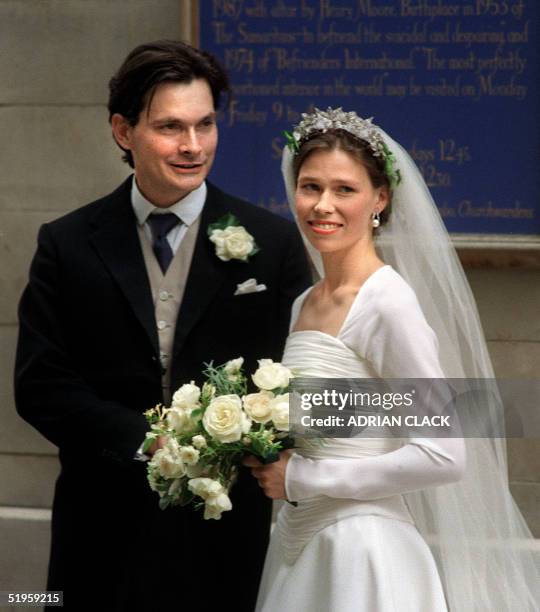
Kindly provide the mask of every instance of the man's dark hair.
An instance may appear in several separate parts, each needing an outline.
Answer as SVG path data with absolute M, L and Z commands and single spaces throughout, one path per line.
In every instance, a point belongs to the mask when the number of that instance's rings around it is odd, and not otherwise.
M 180 41 L 160 40 L 136 47 L 127 57 L 109 83 L 109 97 L 108 106 L 110 123 L 113 114 L 120 113 L 133 127 L 138 123 L 141 111 L 150 106 L 154 93 L 159 85 L 167 82 L 190 83 L 195 79 L 205 79 L 210 86 L 215 110 L 219 107 L 222 94 L 226 94 L 228 103 L 231 93 L 229 80 L 225 71 L 214 56 Z M 132 153 L 123 149 L 125 154 L 122 159 L 134 168 Z

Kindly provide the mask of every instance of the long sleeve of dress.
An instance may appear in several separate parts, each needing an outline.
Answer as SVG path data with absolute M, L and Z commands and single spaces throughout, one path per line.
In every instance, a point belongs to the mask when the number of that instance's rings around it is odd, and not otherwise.
M 286 474 L 286 490 L 289 501 L 298 501 L 319 495 L 347 499 L 372 500 L 453 482 L 462 478 L 465 462 L 465 448 L 462 438 L 410 438 L 408 443 L 397 450 L 385 454 L 354 459 L 309 459 L 295 453 L 288 462 Z M 388 267 L 384 272 L 375 273 L 379 278 L 368 279 L 369 286 L 362 288 L 353 305 L 345 326 L 340 333 L 340 339 L 351 349 L 370 362 L 375 373 L 382 378 L 444 378 L 437 355 L 437 339 L 425 319 L 414 293 L 401 277 Z

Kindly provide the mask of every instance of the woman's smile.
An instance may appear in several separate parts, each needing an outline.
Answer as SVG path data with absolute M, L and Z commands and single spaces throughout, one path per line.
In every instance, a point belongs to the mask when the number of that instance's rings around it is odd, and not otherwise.
M 332 234 L 338 231 L 344 224 L 327 221 L 311 220 L 307 222 L 311 227 L 313 231 L 319 234 L 323 235 L 327 235 Z

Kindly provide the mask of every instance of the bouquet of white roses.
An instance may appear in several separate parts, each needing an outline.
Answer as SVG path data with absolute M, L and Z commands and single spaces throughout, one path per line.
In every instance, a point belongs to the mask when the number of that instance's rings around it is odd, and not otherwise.
M 245 454 L 252 454 L 265 464 L 278 459 L 280 451 L 293 446 L 289 434 L 289 403 L 288 386 L 293 373 L 281 364 L 268 359 L 259 359 L 259 367 L 251 379 L 259 390 L 255 393 L 247 393 L 247 379 L 242 370 L 243 358 L 238 358 L 218 367 L 209 364 L 203 374 L 206 380 L 200 388 L 192 382 L 181 386 L 174 395 L 169 409 L 159 405 L 144 413 L 152 429 L 147 434 L 143 448 L 146 452 L 160 436 L 165 443 L 163 447 L 156 451 L 147 466 L 149 486 L 160 495 L 160 507 L 164 509 L 171 505 L 192 505 L 197 509 L 204 507 L 204 519 L 220 519 L 222 512 L 232 509 L 228 493 L 235 479 L 238 465 Z

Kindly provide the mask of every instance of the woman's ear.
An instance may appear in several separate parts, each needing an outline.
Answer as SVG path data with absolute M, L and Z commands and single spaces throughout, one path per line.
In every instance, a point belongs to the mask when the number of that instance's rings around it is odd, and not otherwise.
M 383 186 L 379 188 L 375 210 L 379 213 L 381 213 L 389 203 L 390 197 L 388 187 Z

